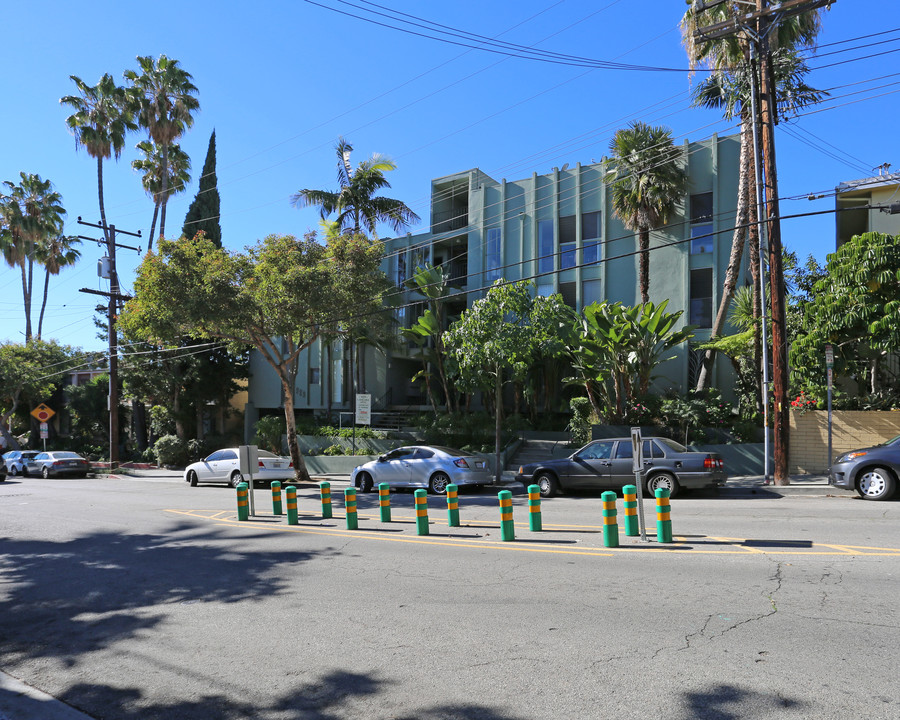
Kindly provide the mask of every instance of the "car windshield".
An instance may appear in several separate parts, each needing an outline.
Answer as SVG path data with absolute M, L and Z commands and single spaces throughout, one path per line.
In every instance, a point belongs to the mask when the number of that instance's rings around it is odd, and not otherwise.
M 463 457 L 471 457 L 473 453 L 464 452 L 460 450 L 441 446 L 429 446 L 433 449 L 438 451 L 452 456 Z
M 54 457 L 62 459 L 73 459 L 81 457 L 73 452 L 58 452 L 54 453 Z
M 269 458 L 273 458 L 278 457 L 278 456 L 268 451 L 264 450 L 258 450 L 258 457 Z
M 666 438 L 656 438 L 659 442 L 676 452 L 681 453 L 688 452 L 686 447 L 670 439 Z
M 883 443 L 884 446 L 889 446 L 896 445 L 900 444 L 900 435 L 897 436 Z

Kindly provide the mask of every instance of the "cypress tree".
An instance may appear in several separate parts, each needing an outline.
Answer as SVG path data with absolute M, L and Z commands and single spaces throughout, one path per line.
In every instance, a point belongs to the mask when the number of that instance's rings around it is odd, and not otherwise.
M 193 237 L 201 230 L 218 247 L 222 247 L 221 228 L 219 223 L 220 205 L 220 197 L 217 187 L 215 129 L 210 138 L 208 150 L 199 181 L 199 187 L 196 195 L 190 206 L 184 222 L 182 233 L 188 237 Z

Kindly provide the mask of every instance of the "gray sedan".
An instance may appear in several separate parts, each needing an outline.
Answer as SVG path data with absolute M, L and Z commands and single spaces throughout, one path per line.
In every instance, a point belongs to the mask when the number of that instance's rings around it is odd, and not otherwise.
M 432 494 L 444 494 L 448 484 L 465 485 L 481 485 L 490 484 L 492 480 L 490 469 L 484 458 L 455 449 L 438 446 L 406 446 L 391 451 L 372 461 L 355 468 L 351 475 L 351 483 L 362 492 L 368 492 L 381 483 L 386 483 L 392 487 L 411 488 L 427 488 Z
M 543 497 L 552 497 L 562 490 L 568 491 L 620 489 L 624 486 L 635 482 L 631 438 L 595 440 L 568 457 L 527 464 L 518 469 L 516 480 L 527 486 L 537 484 Z M 724 484 L 727 479 L 722 458 L 716 453 L 690 451 L 678 443 L 666 438 L 657 437 L 643 439 L 643 478 L 648 495 L 653 495 L 657 488 L 670 489 L 670 496 L 675 496 L 681 488 L 715 488 Z
M 900 474 L 900 435 L 880 445 L 855 450 L 843 454 L 836 459 L 830 470 L 830 483 L 837 487 L 857 491 L 862 498 L 868 500 L 887 500 L 895 494 L 897 487 L 897 479 Z

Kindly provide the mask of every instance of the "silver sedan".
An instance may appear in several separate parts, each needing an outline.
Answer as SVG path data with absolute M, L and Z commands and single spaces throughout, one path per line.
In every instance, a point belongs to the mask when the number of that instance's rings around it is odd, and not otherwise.
M 238 448 L 228 448 L 214 452 L 206 458 L 186 467 L 184 473 L 184 479 L 194 487 L 203 482 L 227 483 L 233 488 L 245 480 L 239 468 Z M 254 483 L 269 482 L 275 480 L 292 482 L 295 478 L 293 464 L 290 458 L 281 457 L 264 450 L 258 450 L 258 468 L 253 474 Z
M 352 484 L 362 492 L 368 492 L 381 483 L 387 483 L 390 487 L 409 488 L 427 488 L 431 494 L 444 494 L 448 484 L 465 485 L 483 485 L 492 483 L 491 469 L 484 458 L 455 449 L 438 446 L 405 446 L 391 451 L 378 458 L 355 468 L 351 475 Z

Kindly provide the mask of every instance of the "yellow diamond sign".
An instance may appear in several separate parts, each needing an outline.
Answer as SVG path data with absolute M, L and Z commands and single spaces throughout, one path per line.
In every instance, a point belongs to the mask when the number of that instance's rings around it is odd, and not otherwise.
M 45 404 L 41 403 L 35 409 L 31 411 L 31 415 L 42 422 L 46 422 L 56 413 Z

